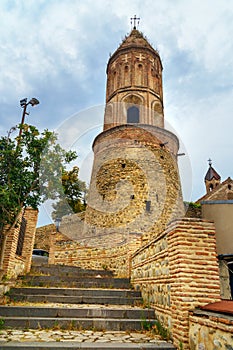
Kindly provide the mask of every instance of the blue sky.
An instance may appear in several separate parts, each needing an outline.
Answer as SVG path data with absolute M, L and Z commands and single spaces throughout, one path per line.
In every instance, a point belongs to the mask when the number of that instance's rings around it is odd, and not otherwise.
M 26 121 L 43 129 L 58 130 L 62 134 L 67 135 L 66 147 L 76 147 L 81 154 L 78 161 L 84 181 L 88 173 L 87 164 L 91 165 L 91 144 L 94 137 L 99 132 L 102 121 L 101 109 L 105 102 L 106 66 L 110 53 L 114 52 L 126 34 L 130 32 L 130 18 L 136 14 L 141 18 L 139 28 L 146 36 L 151 44 L 159 51 L 163 64 L 163 78 L 165 113 L 165 118 L 177 132 L 186 149 L 192 168 L 192 201 L 205 194 L 203 178 L 208 168 L 207 158 L 211 157 L 215 168 L 224 179 L 229 176 L 233 177 L 232 160 L 233 139 L 232 135 L 233 123 L 232 113 L 233 107 L 233 2 L 228 0 L 148 0 L 142 1 L 110 0 L 0 0 L 0 73 L 0 134 L 5 135 L 7 131 L 21 120 L 22 110 L 18 101 L 25 97 L 37 97 L 40 101 L 40 105 L 31 109 Z M 50 223 L 50 218 L 41 210 L 39 224 Z M 75 131 L 72 122 L 73 118 L 78 121 L 82 133 Z

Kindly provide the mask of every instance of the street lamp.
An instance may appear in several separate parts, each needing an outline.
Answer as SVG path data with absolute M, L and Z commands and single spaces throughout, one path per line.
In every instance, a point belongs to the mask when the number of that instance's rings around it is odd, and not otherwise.
M 61 232 L 59 231 L 60 227 L 60 224 L 62 219 L 58 217 L 57 216 L 55 220 L 56 232 Z
M 27 107 L 30 103 L 32 107 L 39 104 L 39 100 L 35 98 L 31 98 L 29 102 L 27 102 L 27 98 L 23 98 L 25 99 L 20 100 L 20 105 L 23 109 L 22 119 L 21 121 L 21 125 L 24 124 L 25 116 L 30 114 L 26 111 L 27 109 Z M 19 132 L 19 136 L 21 136 L 22 132 L 22 127 Z

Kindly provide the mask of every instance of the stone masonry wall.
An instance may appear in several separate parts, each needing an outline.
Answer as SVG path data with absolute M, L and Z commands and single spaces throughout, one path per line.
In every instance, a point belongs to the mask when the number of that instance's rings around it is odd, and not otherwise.
M 48 225 L 42 226 L 37 228 L 36 231 L 34 246 L 35 248 L 39 249 L 43 249 L 47 251 L 49 251 L 50 247 L 50 235 L 56 231 L 55 225 L 54 224 L 50 224 Z
M 131 274 L 132 282 L 137 289 L 141 289 L 144 300 L 154 308 L 161 322 L 170 329 L 175 345 L 178 347 L 181 341 L 184 349 L 189 349 L 188 341 L 189 325 L 189 310 L 199 306 L 220 300 L 220 289 L 218 269 L 216 254 L 215 232 L 213 223 L 197 219 L 186 218 L 172 222 L 164 232 L 137 251 L 132 257 L 131 266 Z
M 170 221 L 183 216 L 184 212 L 178 169 L 175 155 L 178 148 L 177 140 L 173 141 L 173 136 L 169 138 L 169 144 L 174 146 L 174 154 L 165 146 L 161 146 L 160 133 L 157 138 L 152 132 L 146 133 L 144 129 L 132 126 L 115 128 L 110 137 L 108 131 L 94 142 L 94 151 L 95 155 L 84 226 L 85 235 L 89 237 L 94 233 L 99 236 L 103 235 L 111 237 L 112 234 L 119 233 L 127 235 L 135 232 L 142 235 L 144 240 L 148 240 L 164 230 Z M 157 129 L 153 127 L 153 132 L 156 133 Z
M 60 228 L 59 229 L 62 234 L 66 236 L 66 239 L 77 240 L 82 240 L 83 224 L 85 213 L 86 212 L 82 212 L 80 213 L 76 213 L 71 215 L 63 216 L 60 224 Z M 56 232 L 56 228 L 54 224 L 51 224 L 43 226 L 37 228 L 35 238 L 34 247 L 38 249 L 43 249 L 47 251 L 48 251 L 50 250 L 50 246 L 51 236 L 52 235 Z
M 189 319 L 190 326 L 189 330 L 190 346 L 190 350 L 211 350 L 224 349 L 229 350 L 233 349 L 233 317 L 214 313 L 206 313 L 206 315 L 199 315 L 195 312 L 191 312 Z
M 77 242 L 73 241 L 62 240 L 59 234 L 55 234 L 52 238 L 49 259 L 49 264 L 62 264 L 66 265 L 77 266 L 87 269 L 92 269 L 96 270 L 101 269 L 106 269 L 110 270 L 114 272 L 115 276 L 120 277 L 130 277 L 130 267 L 129 263 L 130 259 L 130 255 L 134 252 L 140 247 L 141 243 L 140 238 L 132 240 L 130 243 L 118 246 L 115 246 L 107 249 L 82 246 Z

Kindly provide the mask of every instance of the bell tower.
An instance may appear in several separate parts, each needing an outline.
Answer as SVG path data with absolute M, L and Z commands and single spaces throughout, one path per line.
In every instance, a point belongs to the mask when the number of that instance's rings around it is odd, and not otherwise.
M 107 113 L 105 113 L 104 130 L 105 130 L 117 125 L 131 123 L 138 123 L 152 125 L 160 127 L 164 127 L 163 103 L 162 74 L 162 65 L 160 57 L 158 53 L 148 42 L 143 35 L 134 27 L 129 36 L 125 38 L 120 46 L 110 58 L 107 67 L 107 76 L 106 103 L 108 106 Z M 121 103 L 125 104 L 126 109 L 120 110 L 111 110 L 109 107 L 115 103 Z
M 179 140 L 174 134 L 164 128 L 164 115 L 162 77 L 162 64 L 158 52 L 152 47 L 144 36 L 134 27 L 131 32 L 123 41 L 119 47 L 110 58 L 107 67 L 106 103 L 103 130 L 95 139 L 93 145 L 94 159 L 88 201 L 85 218 L 84 231 L 90 245 L 90 238 L 95 246 L 102 242 L 104 246 L 128 241 L 135 237 L 141 236 L 142 241 L 146 241 L 163 231 L 171 220 L 183 216 L 184 210 L 177 160 L 177 156 L 179 148 Z
M 209 168 L 205 176 L 204 182 L 205 180 L 206 191 L 208 195 L 215 187 L 217 187 L 221 182 L 221 178 L 220 176 L 212 166 L 212 160 L 210 159 L 208 160 L 209 164 Z

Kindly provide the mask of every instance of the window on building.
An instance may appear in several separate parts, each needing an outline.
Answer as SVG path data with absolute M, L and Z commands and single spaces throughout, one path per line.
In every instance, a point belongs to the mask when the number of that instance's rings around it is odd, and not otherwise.
M 19 233 L 17 246 L 16 253 L 19 257 L 20 255 L 21 257 L 23 248 L 24 240 L 24 239 L 26 228 L 27 221 L 23 216 L 22 221 L 20 227 Z
M 151 201 L 145 201 L 146 207 L 146 211 L 149 212 L 150 212 L 151 208 Z
M 129 108 L 128 107 L 127 114 L 127 123 L 139 123 L 139 109 L 137 107 L 133 106 Z

